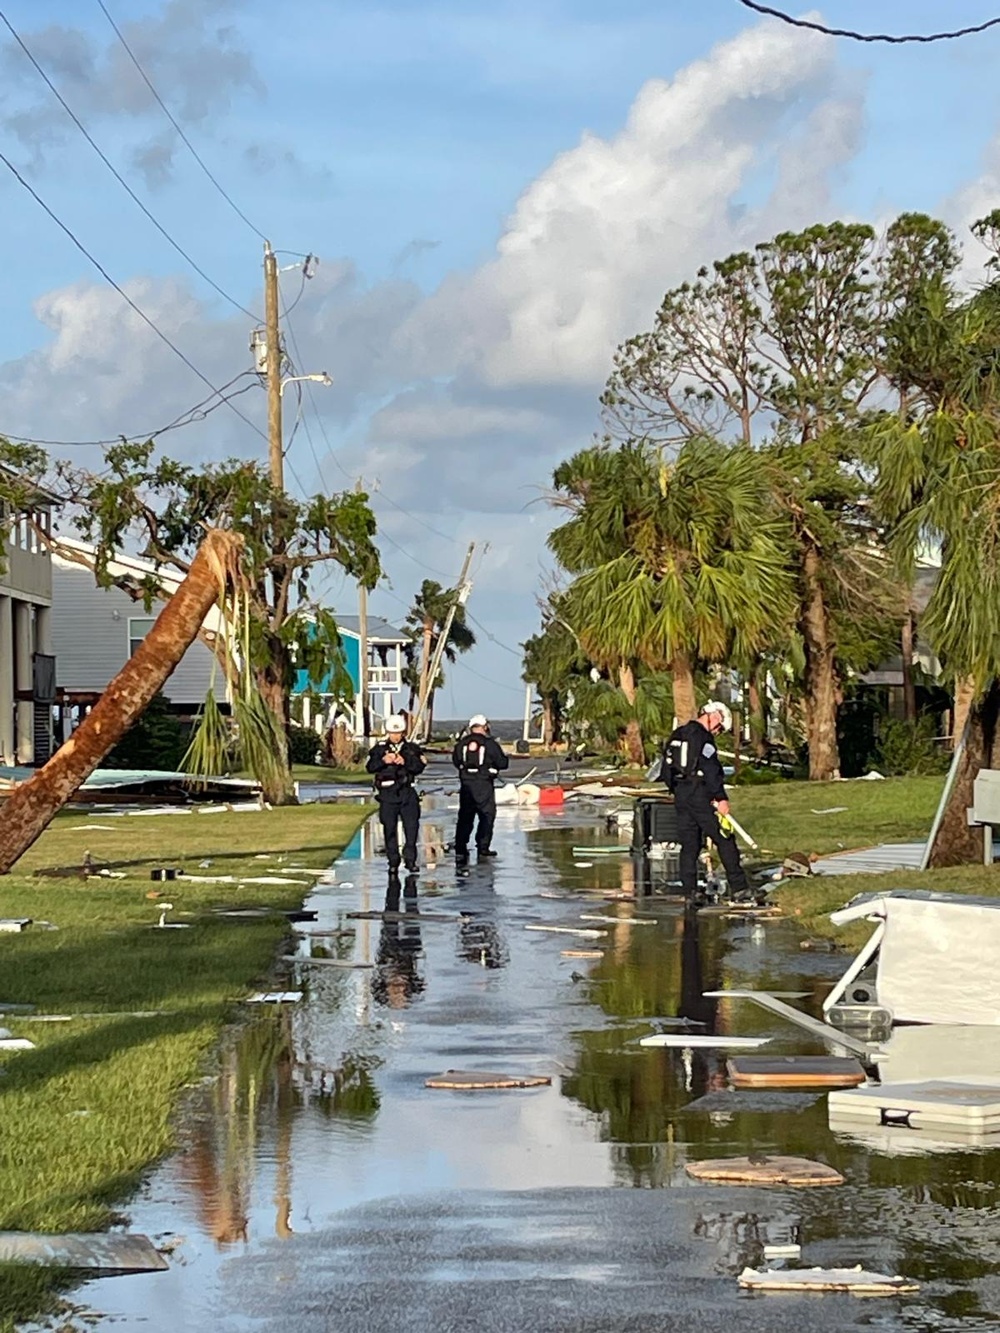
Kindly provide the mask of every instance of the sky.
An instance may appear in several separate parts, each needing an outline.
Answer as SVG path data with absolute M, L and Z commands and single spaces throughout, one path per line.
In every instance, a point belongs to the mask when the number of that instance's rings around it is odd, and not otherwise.
M 370 599 L 371 611 L 399 624 L 423 577 L 454 584 L 469 542 L 477 543 L 470 608 L 479 645 L 449 671 L 437 715 L 519 716 L 524 700 L 519 644 L 538 627 L 538 601 L 552 573 L 544 539 L 556 519 L 545 498 L 554 467 L 601 430 L 598 398 L 618 342 L 650 325 L 663 293 L 705 263 L 789 229 L 846 216 L 884 225 L 902 210 L 940 215 L 965 239 L 969 223 L 1000 203 L 1000 31 L 927 46 L 884 46 L 828 38 L 753 15 L 735 0 L 532 0 L 168 0 L 103 0 L 145 74 L 236 209 L 219 193 L 168 120 L 95 0 L 0 0 L 0 153 L 160 332 L 143 320 L 0 162 L 0 224 L 6 257 L 0 344 L 0 434 L 65 442 L 50 453 L 94 464 L 101 452 L 84 441 L 149 435 L 251 368 L 248 337 L 261 308 L 263 236 L 279 250 L 289 349 L 300 373 L 328 372 L 334 383 L 298 392 L 286 389 L 287 484 L 294 493 L 343 490 L 361 477 L 374 500 L 386 578 Z M 997 0 L 829 0 L 824 9 L 791 11 L 859 30 L 926 32 L 980 23 L 1000 13 Z M 252 386 L 228 407 L 162 437 L 163 450 L 186 461 L 266 455 L 264 392 Z M 74 124 L 9 31 L 13 29 L 162 231 L 144 214 Z M 356 591 L 334 574 L 321 587 L 333 609 L 356 613 Z M 307 252 L 321 260 L 308 282 L 297 265 Z

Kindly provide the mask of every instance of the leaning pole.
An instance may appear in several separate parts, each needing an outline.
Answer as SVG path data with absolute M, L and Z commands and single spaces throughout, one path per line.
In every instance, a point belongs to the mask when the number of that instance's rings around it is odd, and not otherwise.
M 130 660 L 110 683 L 88 716 L 48 762 L 26 782 L 16 788 L 0 808 L 0 874 L 7 874 L 146 708 L 196 638 L 208 612 L 217 601 L 243 542 L 241 537 L 222 529 L 209 529 L 185 577 Z

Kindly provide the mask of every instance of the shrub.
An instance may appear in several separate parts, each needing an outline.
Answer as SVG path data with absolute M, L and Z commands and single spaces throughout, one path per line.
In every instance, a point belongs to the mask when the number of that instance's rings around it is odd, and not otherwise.
M 291 764 L 316 764 L 321 747 L 320 739 L 315 731 L 292 723 L 288 728 L 289 756 Z
M 875 763 L 879 770 L 888 776 L 927 775 L 946 772 L 951 758 L 935 744 L 935 717 L 925 715 L 912 722 L 896 719 L 885 719 L 881 726 Z
M 185 742 L 180 723 L 171 711 L 168 699 L 161 693 L 157 693 L 142 714 L 102 761 L 102 767 L 121 769 L 153 769 L 172 772 L 177 770 L 185 749 Z
M 745 762 L 741 765 L 739 777 L 731 780 L 738 785 L 753 786 L 763 786 L 776 784 L 786 780 L 785 775 L 778 769 L 766 766 L 757 767 Z

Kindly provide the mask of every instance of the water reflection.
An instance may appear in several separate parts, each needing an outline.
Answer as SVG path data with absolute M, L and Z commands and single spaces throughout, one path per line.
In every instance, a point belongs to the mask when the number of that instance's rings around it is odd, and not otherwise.
M 258 1120 L 263 1100 L 273 1098 L 283 1110 L 278 1119 L 288 1126 L 287 1093 L 292 1063 L 289 1016 L 283 1013 L 266 1015 L 242 1028 L 237 1038 L 222 1051 L 218 1075 L 208 1090 L 206 1102 L 192 1125 L 187 1145 L 177 1159 L 177 1171 L 194 1196 L 198 1217 L 205 1231 L 220 1247 L 247 1240 L 250 1195 L 255 1169 Z M 287 1217 L 288 1183 L 286 1179 L 278 1214 Z M 278 1155 L 288 1161 L 288 1144 Z
M 418 900 L 418 878 L 414 875 L 407 875 L 402 891 L 398 876 L 391 874 L 385 900 L 385 911 L 376 954 L 376 966 L 372 981 L 372 995 L 377 1003 L 391 1009 L 404 1009 L 426 989 L 426 982 L 419 969 L 423 951 Z

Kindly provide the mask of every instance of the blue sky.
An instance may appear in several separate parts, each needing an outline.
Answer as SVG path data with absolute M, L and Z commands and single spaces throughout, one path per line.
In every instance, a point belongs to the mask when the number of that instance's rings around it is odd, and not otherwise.
M 478 571 L 471 612 L 505 647 L 488 639 L 450 677 L 440 713 L 520 711 L 518 642 L 535 628 L 548 515 L 540 498 L 555 463 L 599 428 L 596 399 L 615 343 L 647 322 L 664 290 L 704 261 L 784 228 L 848 213 L 878 223 L 907 208 L 938 212 L 959 228 L 1000 200 L 1000 94 L 994 73 L 1000 32 L 927 47 L 884 47 L 823 40 L 756 17 L 732 0 L 507 3 L 362 3 L 351 0 L 290 0 L 278 9 L 255 0 L 105 0 L 160 92 L 235 201 L 277 246 L 322 257 L 292 320 L 307 370 L 329 370 L 335 387 L 317 390 L 290 449 L 291 486 L 338 488 L 360 473 L 375 486 L 389 580 L 372 609 L 397 619 L 423 573 L 454 577 L 469 539 L 492 544 Z M 2 174 L 6 312 L 0 330 L 1 431 L 74 441 L 155 429 L 204 396 L 204 386 L 141 324 L 6 172 Z M 1 8 L 98 142 L 161 223 L 221 287 L 252 311 L 259 307 L 260 242 L 213 190 L 135 76 L 95 0 L 8 0 Z M 247 368 L 248 319 L 215 294 L 162 239 L 93 154 L 18 49 L 3 48 L 0 138 L 5 155 L 169 336 L 218 385 Z M 910 1 L 907 6 L 831 0 L 821 15 L 838 26 L 926 31 L 992 18 L 991 0 Z M 255 452 L 261 442 L 224 408 L 202 425 L 165 437 L 186 458 Z M 332 579 L 326 592 L 344 611 L 353 611 L 351 592 Z M 239 403 L 261 422 L 259 395 L 245 394 Z M 283 278 L 290 301 L 300 286 L 294 271 Z

